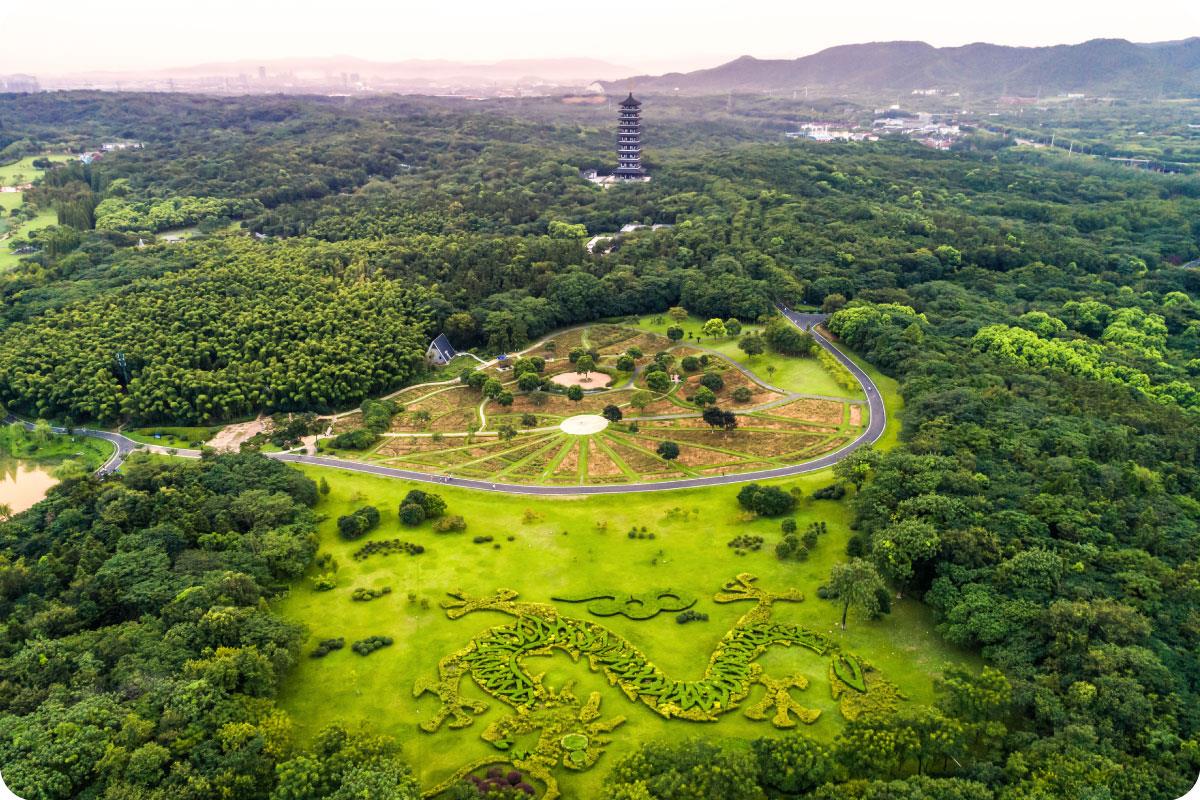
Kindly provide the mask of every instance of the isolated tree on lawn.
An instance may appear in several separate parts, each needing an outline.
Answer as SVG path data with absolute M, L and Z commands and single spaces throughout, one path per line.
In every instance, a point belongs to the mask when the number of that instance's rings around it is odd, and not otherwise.
M 741 350 L 749 357 L 754 357 L 762 354 L 765 350 L 765 341 L 761 335 L 751 333 L 741 338 L 738 345 Z
M 711 338 L 722 338 L 728 335 L 726 327 L 723 321 L 718 318 L 714 318 L 705 322 L 702 328 L 702 333 Z
M 677 307 L 670 307 L 667 313 L 671 318 L 677 322 L 682 322 L 688 318 L 689 312 L 683 307 L 676 306 Z
M 841 629 L 846 630 L 848 612 L 852 605 L 859 609 L 869 618 L 878 613 L 879 607 L 878 590 L 884 588 L 883 582 L 875 568 L 868 560 L 856 558 L 848 562 L 836 564 L 831 571 L 828 586 L 829 590 L 842 604 Z
M 602 416 L 609 421 L 613 423 L 620 422 L 623 417 L 623 413 L 621 412 L 620 408 L 612 404 L 610 404 L 605 406 L 602 412 Z
M 682 328 L 675 326 L 670 326 L 666 332 L 666 336 L 673 342 L 679 342 L 684 336 L 684 332 Z
M 572 385 L 567 390 L 566 396 L 572 401 L 577 402 L 582 401 L 584 394 L 582 388 L 576 385 Z
M 670 461 L 676 459 L 680 454 L 679 446 L 674 441 L 663 441 L 658 444 L 656 450 L 657 454 L 666 461 Z

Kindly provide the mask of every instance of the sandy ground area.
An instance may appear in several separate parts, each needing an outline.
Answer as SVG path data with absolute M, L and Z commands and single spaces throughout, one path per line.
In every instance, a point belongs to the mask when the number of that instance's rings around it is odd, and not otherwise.
M 261 432 L 267 429 L 271 422 L 268 417 L 260 417 L 254 421 L 234 424 L 227 426 L 220 431 L 208 442 L 208 446 L 220 452 L 238 452 L 241 444 Z

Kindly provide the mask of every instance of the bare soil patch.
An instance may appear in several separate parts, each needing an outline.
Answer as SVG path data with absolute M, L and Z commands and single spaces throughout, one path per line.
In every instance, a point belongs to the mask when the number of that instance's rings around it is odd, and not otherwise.
M 579 448 L 578 443 L 573 443 L 569 451 L 560 463 L 554 473 L 557 476 L 574 475 L 578 473 L 579 455 Z
M 619 476 L 625 474 L 607 453 L 602 450 L 595 440 L 589 440 L 588 469 L 589 479 L 602 479 L 606 477 Z
M 863 411 L 863 407 L 859 404 L 850 404 L 849 409 L 849 424 L 855 426 L 862 426 Z
M 208 446 L 220 452 L 238 452 L 241 444 L 258 434 L 267 431 L 271 426 L 270 418 L 261 416 L 253 421 L 228 425 L 220 431 L 208 442 Z
M 772 408 L 770 412 L 774 415 L 834 425 L 840 425 L 843 418 L 843 403 L 839 401 L 811 399 L 806 398 Z
M 603 355 L 618 355 L 635 346 L 642 351 L 644 355 L 642 360 L 668 348 L 672 345 L 669 339 L 658 334 L 650 333 L 640 333 L 633 337 L 599 348 L 599 352 Z

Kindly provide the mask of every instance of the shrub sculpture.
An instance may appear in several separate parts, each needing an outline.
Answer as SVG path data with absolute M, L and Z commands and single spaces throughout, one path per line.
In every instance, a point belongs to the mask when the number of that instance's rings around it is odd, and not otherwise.
M 364 560 L 373 555 L 388 555 L 402 552 L 414 556 L 422 554 L 426 549 L 421 545 L 397 539 L 368 542 L 351 555 L 356 560 Z
M 634 620 L 643 620 L 652 618 L 660 613 L 681 611 L 689 608 L 697 602 L 696 598 L 685 593 L 668 588 L 641 593 L 627 594 L 612 592 L 599 592 L 581 597 L 551 597 L 555 602 L 576 603 L 588 603 L 586 608 L 589 613 L 603 617 L 621 615 Z
M 373 636 L 361 640 L 355 641 L 351 646 L 352 650 L 359 655 L 366 656 L 384 647 L 393 645 L 393 638 L 384 636 Z
M 499 767 L 491 767 L 484 776 L 468 775 L 466 780 L 479 796 L 483 798 L 504 797 L 515 797 L 523 795 L 531 797 L 536 793 L 534 787 L 525 781 L 520 771 L 513 770 L 505 771 Z
M 310 657 L 315 658 L 322 658 L 332 651 L 344 648 L 344 639 L 340 637 L 321 640 L 316 648 L 310 652 Z
M 439 697 L 440 709 L 420 727 L 431 734 L 448 721 L 452 728 L 467 727 L 488 705 L 461 695 L 461 680 L 468 675 L 487 694 L 513 707 L 515 713 L 489 725 L 483 738 L 505 753 L 503 758 L 485 758 L 466 766 L 425 795 L 433 797 L 484 766 L 503 763 L 527 772 L 546 784 L 545 800 L 554 800 L 561 796 L 551 769 L 559 764 L 573 770 L 592 766 L 608 738 L 602 737 L 625 720 L 599 721 L 599 693 L 593 693 L 582 709 L 566 686 L 560 695 L 542 684 L 541 674 L 527 670 L 523 659 L 562 650 L 574 658 L 586 657 L 591 669 L 601 672 L 631 700 L 643 703 L 664 717 L 709 722 L 737 708 L 758 683 L 768 690 L 763 701 L 745 711 L 750 719 L 770 719 L 781 728 L 816 721 L 819 712 L 800 706 L 790 693 L 808 686 L 801 674 L 776 680 L 764 674 L 756 659 L 770 646 L 803 647 L 819 655 L 840 655 L 834 643 L 820 634 L 795 625 L 771 621 L 774 603 L 803 601 L 799 592 L 772 593 L 755 587 L 755 576 L 741 573 L 712 598 L 719 604 L 751 600 L 754 604 L 719 641 L 700 680 L 672 680 L 621 635 L 597 623 L 560 615 L 552 605 L 517 601 L 517 592 L 503 588 L 490 597 L 474 598 L 456 592 L 442 605 L 451 620 L 479 611 L 499 611 L 515 618 L 512 623 L 486 630 L 461 649 L 440 659 L 436 678 L 416 682 L 413 696 L 431 693 Z M 861 713 L 862 702 L 879 689 L 882 703 L 893 703 L 900 697 L 889 685 L 858 660 L 865 675 L 866 694 L 840 679 L 830 664 L 830 681 L 843 715 Z M 539 741 L 532 754 L 512 749 L 517 734 L 540 731 Z M 567 745 L 583 745 L 583 740 L 567 737 L 571 732 L 586 735 L 587 745 L 575 750 Z

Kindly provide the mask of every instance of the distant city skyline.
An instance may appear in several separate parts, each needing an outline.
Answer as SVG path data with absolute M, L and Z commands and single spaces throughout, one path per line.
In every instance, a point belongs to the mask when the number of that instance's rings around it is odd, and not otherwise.
M 815 8 L 789 0 L 746 0 L 737 4 L 714 0 L 659 0 L 636 6 L 629 12 L 543 0 L 401 4 L 362 0 L 297 0 L 285 5 L 247 0 L 210 0 L 203 4 L 167 4 L 157 0 L 130 0 L 108 5 L 62 0 L 52 6 L 29 3 L 4 9 L 6 36 L 0 51 L 0 73 L 58 74 L 99 71 L 152 71 L 211 62 L 344 55 L 376 61 L 439 59 L 483 63 L 509 59 L 596 58 L 641 74 L 710 67 L 744 54 L 764 58 L 797 58 L 834 45 L 873 41 L 921 40 L 940 47 L 978 42 L 1030 46 L 1076 43 L 1095 38 L 1122 38 L 1140 42 L 1174 40 L 1200 34 L 1200 10 L 1179 0 L 1143 0 L 1136 13 L 1081 13 L 1071 4 L 1051 4 L 1035 0 L 1012 0 L 987 14 L 973 13 L 959 0 L 928 0 L 919 4 L 898 4 L 885 0 L 865 0 L 846 6 Z

